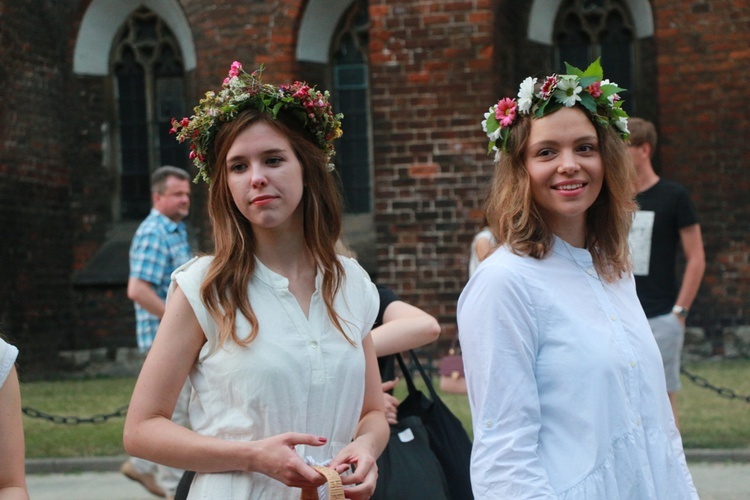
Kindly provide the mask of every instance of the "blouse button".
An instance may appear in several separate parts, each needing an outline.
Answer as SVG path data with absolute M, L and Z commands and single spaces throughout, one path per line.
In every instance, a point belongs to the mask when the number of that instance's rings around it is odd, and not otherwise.
M 640 427 L 641 425 L 641 419 L 639 418 L 637 419 L 636 420 L 636 426 Z
M 616 316 L 614 315 L 610 315 L 610 319 L 611 321 L 615 321 L 616 320 Z
M 311 344 L 310 344 L 312 348 L 317 348 L 318 346 L 318 342 L 316 341 L 312 341 Z
M 630 364 L 630 365 L 633 369 L 637 364 L 636 361 L 631 361 Z
M 489 420 L 487 420 L 485 424 L 488 429 L 492 428 L 493 424 L 493 421 Z
M 595 274 L 595 270 L 593 268 L 589 268 L 588 267 L 587 272 L 590 276 L 594 276 Z

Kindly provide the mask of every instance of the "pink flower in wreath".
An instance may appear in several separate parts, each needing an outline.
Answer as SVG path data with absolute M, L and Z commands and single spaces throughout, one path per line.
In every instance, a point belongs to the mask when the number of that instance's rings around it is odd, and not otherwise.
M 600 97 L 602 93 L 601 88 L 601 82 L 594 82 L 594 83 L 587 87 L 586 90 L 593 98 L 597 98 Z
M 517 104 L 515 100 L 506 97 L 500 100 L 497 105 L 495 111 L 495 117 L 502 128 L 506 128 L 513 124 L 515 120 L 517 111 Z
M 238 76 L 240 71 L 242 70 L 242 66 L 240 62 L 236 61 L 234 61 L 231 66 L 230 69 L 229 74 L 229 78 Z

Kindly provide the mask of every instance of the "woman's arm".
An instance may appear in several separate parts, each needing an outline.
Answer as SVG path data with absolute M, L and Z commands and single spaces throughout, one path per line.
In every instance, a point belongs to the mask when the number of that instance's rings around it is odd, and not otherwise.
M 541 409 L 536 380 L 536 358 L 540 345 L 537 319 L 533 307 L 533 301 L 527 292 L 522 278 L 505 267 L 492 264 L 474 276 L 461 295 L 458 304 L 457 317 L 474 432 L 471 466 L 472 486 L 476 498 L 546 499 L 555 497 L 547 473 L 538 456 L 539 436 L 541 425 Z
M 21 412 L 21 401 L 19 384 L 15 367 L 12 367 L 10 372 L 0 390 L 0 500 L 28 500 L 28 495 L 25 476 L 25 458 L 24 437 Z
M 137 381 L 126 418 L 123 441 L 128 454 L 173 467 L 201 472 L 256 471 L 274 478 L 290 486 L 305 487 L 322 482 L 322 478 L 298 456 L 294 449 L 296 444 L 322 445 L 326 439 L 306 434 L 287 433 L 256 441 L 236 442 L 200 435 L 170 420 L 179 393 L 205 341 L 205 337 L 193 310 L 181 289 L 177 287 L 169 301 L 157 334 Z
M 372 330 L 371 335 L 374 344 L 377 357 L 389 355 L 420 347 L 436 340 L 440 334 L 441 326 L 435 318 L 418 308 L 399 300 L 389 304 L 384 312 L 382 325 Z
M 489 254 L 495 245 L 491 239 L 487 237 L 482 237 L 477 239 L 475 249 L 475 253 L 479 262 L 483 261 Z
M 366 365 L 365 395 L 359 423 L 357 429 L 354 440 L 337 454 L 329 466 L 340 472 L 346 470 L 351 463 L 357 468 L 353 474 L 342 477 L 342 484 L 351 486 L 346 489 L 347 498 L 360 499 L 368 499 L 374 491 L 377 480 L 377 467 L 375 462 L 386 446 L 389 436 L 389 428 L 385 418 L 379 370 L 371 335 L 367 335 L 362 342 L 365 355 Z

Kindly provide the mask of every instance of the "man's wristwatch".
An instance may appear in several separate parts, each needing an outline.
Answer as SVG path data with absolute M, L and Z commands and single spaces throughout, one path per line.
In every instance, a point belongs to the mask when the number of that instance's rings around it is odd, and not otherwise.
M 689 313 L 689 309 L 683 307 L 678 305 L 674 305 L 673 309 L 672 307 L 672 312 L 682 318 L 687 318 Z

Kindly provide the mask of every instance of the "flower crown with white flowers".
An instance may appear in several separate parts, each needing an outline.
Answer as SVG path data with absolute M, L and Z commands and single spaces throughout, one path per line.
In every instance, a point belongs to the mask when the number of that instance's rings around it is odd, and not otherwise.
M 489 139 L 488 152 L 501 150 L 507 153 L 507 143 L 511 128 L 516 122 L 517 114 L 532 114 L 534 118 L 540 118 L 563 107 L 572 107 L 579 102 L 590 114 L 599 126 L 606 127 L 611 124 L 616 128 L 623 140 L 627 140 L 629 136 L 627 125 L 628 115 L 621 107 L 623 102 L 617 93 L 625 90 L 609 80 L 603 80 L 603 70 L 598 57 L 584 72 L 566 63 L 566 74 L 560 75 L 554 74 L 545 78 L 543 83 L 537 89 L 537 78 L 528 77 L 521 83 L 518 94 L 518 100 L 505 97 L 489 108 L 482 123 L 482 127 Z
M 335 155 L 333 141 L 342 135 L 341 122 L 343 115 L 333 113 L 329 100 L 329 91 L 321 92 L 303 82 L 298 81 L 277 87 L 261 82 L 263 66 L 250 74 L 246 73 L 239 62 L 233 61 L 228 76 L 223 82 L 222 89 L 217 93 L 209 90 L 195 108 L 193 117 L 178 120 L 173 118 L 170 133 L 176 134 L 178 142 L 190 141 L 190 157 L 199 171 L 194 182 L 202 179 L 210 183 L 210 167 L 207 160 L 210 152 L 213 148 L 215 137 L 221 125 L 234 119 L 242 111 L 249 108 L 255 108 L 271 115 L 275 120 L 280 110 L 284 110 L 293 114 L 313 137 L 315 142 L 325 153 L 329 162 Z M 328 163 L 328 171 L 333 170 L 333 164 Z

